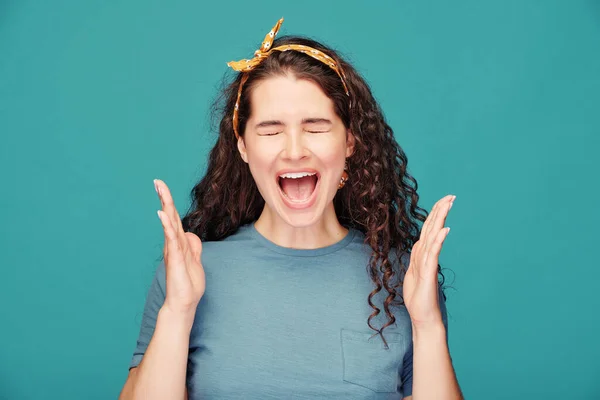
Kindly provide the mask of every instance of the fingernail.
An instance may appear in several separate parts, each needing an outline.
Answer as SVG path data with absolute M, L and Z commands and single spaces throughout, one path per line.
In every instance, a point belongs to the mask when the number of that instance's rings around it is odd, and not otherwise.
M 447 231 L 446 235 L 448 235 L 450 230 L 450 227 L 445 228 L 447 229 Z
M 160 196 L 161 194 L 161 190 L 159 186 L 157 185 L 157 181 L 158 180 L 154 179 L 154 186 L 156 191 Z
M 161 219 L 160 216 L 160 210 L 157 210 L 157 214 L 159 218 L 160 219 Z

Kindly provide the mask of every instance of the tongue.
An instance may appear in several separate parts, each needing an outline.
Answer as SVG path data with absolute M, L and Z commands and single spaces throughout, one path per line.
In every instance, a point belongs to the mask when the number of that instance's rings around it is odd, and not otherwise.
M 284 193 L 291 199 L 295 201 L 300 201 L 308 199 L 314 190 L 315 188 L 317 179 L 315 175 L 295 179 L 293 178 L 281 178 L 281 186 Z

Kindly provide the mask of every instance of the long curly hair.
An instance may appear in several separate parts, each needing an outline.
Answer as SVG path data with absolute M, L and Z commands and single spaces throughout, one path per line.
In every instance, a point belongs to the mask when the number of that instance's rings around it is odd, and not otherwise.
M 407 171 L 407 156 L 394 137 L 393 130 L 388 124 L 368 85 L 355 69 L 334 50 L 314 40 L 300 36 L 282 36 L 275 40 L 273 47 L 289 44 L 301 44 L 315 48 L 334 58 L 345 73 L 349 96 L 345 92 L 339 76 L 325 64 L 297 51 L 274 52 L 258 66 L 250 72 L 242 93 L 239 106 L 239 132 L 242 138 L 250 111 L 250 92 L 259 82 L 270 77 L 289 74 L 315 82 L 334 103 L 335 112 L 355 137 L 354 153 L 347 159 L 349 183 L 338 191 L 333 201 L 338 220 L 344 227 L 357 229 L 365 234 L 365 242 L 372 250 L 367 269 L 375 287 L 366 298 L 373 311 L 367 319 L 368 326 L 380 334 L 387 348 L 387 343 L 382 333 L 386 327 L 395 323 L 395 318 L 389 307 L 403 304 L 401 288 L 404 275 L 408 266 L 403 263 L 400 255 L 410 252 L 420 235 L 419 221 L 424 222 L 429 213 L 418 206 L 417 182 Z M 242 73 L 239 73 L 223 90 L 213 105 L 213 117 L 218 123 L 219 134 L 216 143 L 210 152 L 206 173 L 191 191 L 192 204 L 182 221 L 184 229 L 194 233 L 205 241 L 220 240 L 236 232 L 240 226 L 257 220 L 263 209 L 265 202 L 260 194 L 247 165 L 240 156 L 232 122 L 232 117 Z M 371 322 L 382 311 L 373 303 L 373 297 L 382 290 L 388 292 L 382 307 L 388 321 L 378 329 Z M 438 273 L 443 284 L 444 278 L 438 263 Z

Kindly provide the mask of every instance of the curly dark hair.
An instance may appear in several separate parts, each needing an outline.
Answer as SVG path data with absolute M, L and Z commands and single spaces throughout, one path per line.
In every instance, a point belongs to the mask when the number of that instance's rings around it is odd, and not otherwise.
M 315 82 L 334 103 L 335 112 L 355 137 L 354 153 L 348 158 L 349 183 L 339 190 L 333 201 L 338 220 L 344 227 L 357 229 L 365 234 L 365 243 L 373 249 L 367 269 L 374 285 L 373 291 L 368 294 L 367 300 L 373 311 L 367 320 L 368 326 L 380 335 L 387 346 L 382 330 L 396 322 L 390 306 L 403 304 L 401 289 L 403 277 L 408 267 L 399 255 L 410 252 L 420 235 L 419 221 L 424 222 L 429 213 L 418 206 L 417 181 L 407 172 L 407 157 L 398 143 L 368 85 L 355 69 L 335 51 L 314 40 L 300 36 L 282 36 L 273 42 L 273 47 L 289 44 L 301 44 L 315 48 L 334 58 L 345 74 L 349 97 L 345 92 L 341 79 L 333 70 L 323 63 L 297 51 L 275 51 L 258 66 L 250 72 L 242 93 L 239 108 L 239 134 L 243 135 L 250 111 L 250 91 L 265 78 L 289 74 Z M 224 88 L 214 104 L 213 116 L 219 119 L 219 134 L 215 145 L 211 151 L 205 175 L 191 192 L 192 203 L 182 222 L 185 230 L 196 234 L 204 241 L 220 240 L 236 232 L 240 226 L 257 220 L 265 204 L 247 165 L 240 156 L 232 122 L 232 117 L 242 72 Z M 388 292 L 383 307 L 388 320 L 381 328 L 374 327 L 370 321 L 382 311 L 373 303 L 373 297 L 383 289 Z M 438 263 L 438 273 L 443 284 L 444 276 Z M 395 263 L 391 254 L 394 250 L 399 262 Z

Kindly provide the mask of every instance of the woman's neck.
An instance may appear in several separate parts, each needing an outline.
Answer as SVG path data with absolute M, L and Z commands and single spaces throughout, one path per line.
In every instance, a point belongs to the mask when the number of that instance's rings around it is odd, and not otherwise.
M 257 221 L 254 224 L 257 231 L 266 238 L 279 246 L 298 249 L 312 249 L 325 247 L 336 243 L 343 239 L 348 233 L 348 230 L 340 224 L 337 218 L 333 204 L 327 208 L 320 219 L 311 225 L 299 227 L 290 225 L 266 205 Z

